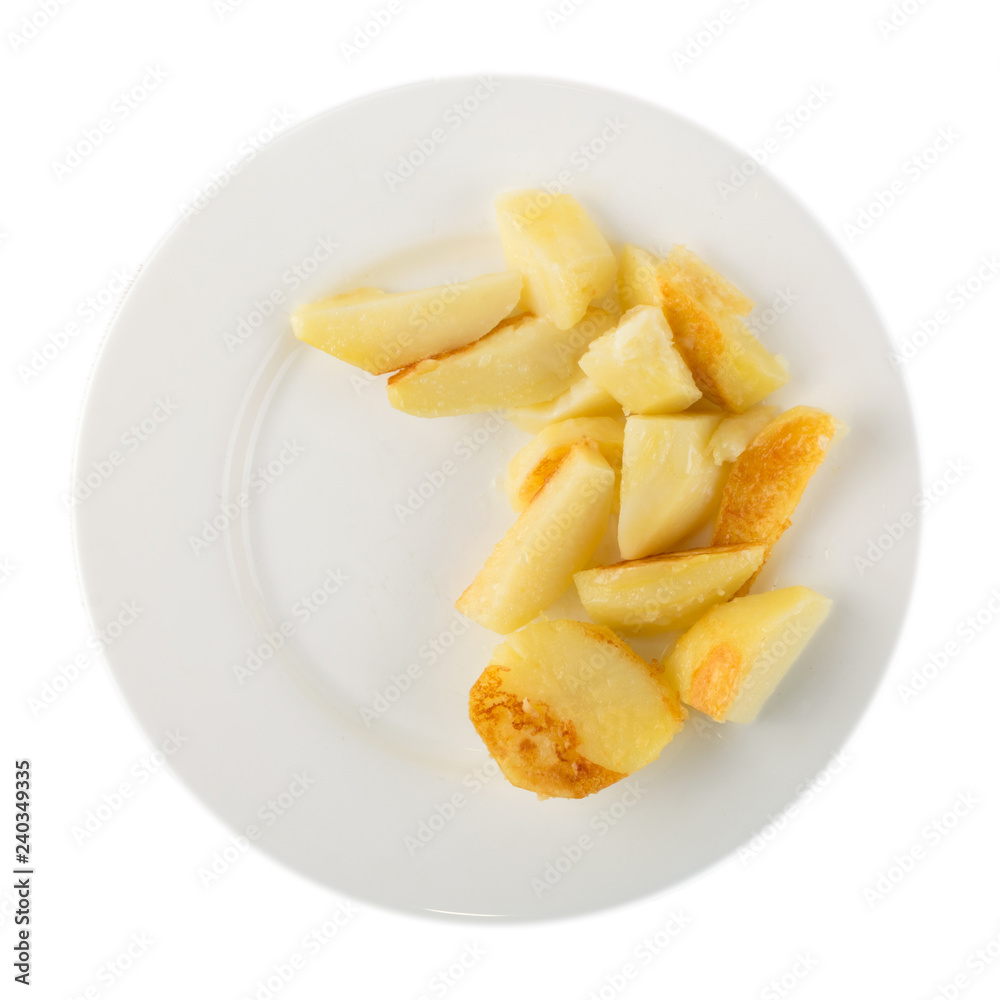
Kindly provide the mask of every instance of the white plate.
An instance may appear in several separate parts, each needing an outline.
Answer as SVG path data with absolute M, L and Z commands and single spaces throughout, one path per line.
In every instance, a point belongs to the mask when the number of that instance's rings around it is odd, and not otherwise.
M 508 78 L 486 83 L 469 78 L 417 84 L 340 107 L 293 130 L 247 166 L 195 216 L 176 227 L 140 273 L 103 348 L 85 410 L 75 476 L 97 487 L 74 510 L 83 587 L 95 627 L 111 626 L 107 657 L 129 704 L 154 742 L 179 729 L 189 740 L 169 763 L 208 808 L 275 858 L 332 888 L 376 904 L 411 911 L 535 918 L 588 912 L 659 891 L 726 856 L 759 829 L 840 748 L 878 684 L 902 622 L 914 566 L 917 532 L 905 534 L 878 573 L 859 574 L 853 562 L 911 502 L 919 484 L 914 434 L 904 388 L 887 361 L 888 345 L 872 303 L 834 244 L 797 202 L 759 170 L 727 201 L 717 187 L 744 158 L 700 128 L 635 99 L 576 85 Z M 499 638 L 457 616 L 452 604 L 513 517 L 500 487 L 507 460 L 527 437 L 490 415 L 424 421 L 391 410 L 380 382 L 293 340 L 286 317 L 297 304 L 362 283 L 401 290 L 503 268 L 491 205 L 496 192 L 554 182 L 575 194 L 612 240 L 655 248 L 686 242 L 766 307 L 786 288 L 795 301 L 761 336 L 790 361 L 794 379 L 774 400 L 825 406 L 853 428 L 815 480 L 762 582 L 811 585 L 836 601 L 831 619 L 753 726 L 691 725 L 637 778 L 582 801 L 539 801 L 498 777 L 467 718 L 466 695 Z M 400 157 L 417 161 L 426 160 L 398 184 Z M 259 668 L 246 652 L 265 644 Z M 142 608 L 134 622 L 122 602 Z

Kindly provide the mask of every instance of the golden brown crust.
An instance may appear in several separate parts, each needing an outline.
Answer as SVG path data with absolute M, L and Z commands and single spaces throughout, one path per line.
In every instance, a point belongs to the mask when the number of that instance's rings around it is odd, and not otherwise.
M 502 690 L 504 667 L 492 663 L 471 688 L 469 704 L 470 719 L 489 751 L 512 784 L 536 793 L 541 797 L 582 798 L 621 780 L 625 775 L 602 767 L 584 758 L 578 751 L 579 742 L 573 722 L 555 717 L 544 703 L 532 703 Z
M 693 298 L 661 275 L 659 280 L 664 312 L 674 336 L 674 342 L 691 372 L 697 387 L 708 400 L 726 409 L 731 408 L 724 391 L 713 373 L 723 368 L 728 362 L 727 341 L 719 325 L 707 310 Z
M 822 462 L 836 431 L 836 423 L 833 417 L 821 410 L 798 406 L 779 416 L 762 430 L 735 462 L 724 487 L 721 506 L 713 536 L 713 545 L 764 544 L 767 548 L 765 563 L 773 546 L 791 524 L 791 518 L 810 480 Z M 757 574 L 753 575 L 735 595 L 742 596 L 748 592 Z
M 532 502 L 536 496 L 550 479 L 571 449 L 573 442 L 551 450 L 540 460 L 526 477 L 519 488 L 518 497 L 519 501 L 526 506 Z M 591 440 L 582 438 L 579 440 Z
M 692 675 L 688 703 L 717 721 L 723 721 L 730 705 L 736 694 L 740 682 L 743 658 L 738 647 L 725 643 L 721 643 L 712 647 L 703 658 Z
M 521 313 L 515 316 L 503 319 L 496 326 L 481 337 L 468 344 L 434 355 L 421 359 L 406 366 L 391 374 L 386 385 L 391 385 L 415 373 L 423 365 L 427 365 L 431 362 L 439 362 L 445 359 L 468 352 L 482 344 L 486 340 L 499 334 L 509 327 L 535 317 L 528 313 Z

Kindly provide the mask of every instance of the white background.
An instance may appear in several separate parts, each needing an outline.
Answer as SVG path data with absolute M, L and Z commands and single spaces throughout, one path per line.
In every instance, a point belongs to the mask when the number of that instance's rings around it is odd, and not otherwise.
M 0 18 L 0 96 L 4 137 L 0 194 L 0 281 L 7 310 L 2 341 L 0 611 L 9 647 L 3 665 L 0 763 L 30 756 L 34 771 L 34 989 L 39 997 L 268 997 L 259 985 L 303 949 L 303 938 L 343 901 L 251 851 L 207 888 L 197 875 L 227 843 L 228 832 L 162 768 L 141 763 L 152 751 L 87 641 L 64 502 L 81 401 L 113 304 L 87 322 L 87 298 L 117 290 L 116 273 L 136 270 L 211 174 L 280 109 L 300 120 L 356 96 L 428 76 L 499 72 L 547 75 L 605 85 L 678 110 L 745 149 L 778 140 L 766 166 L 791 187 L 839 239 L 876 296 L 892 339 L 910 355 L 904 366 L 918 420 L 927 503 L 919 580 L 905 634 L 878 697 L 844 752 L 844 763 L 738 855 L 676 889 L 624 909 L 556 924 L 499 926 L 416 919 L 364 908 L 274 994 L 284 997 L 612 997 L 988 997 L 1000 990 L 1000 881 L 997 704 L 1000 574 L 996 569 L 998 281 L 966 283 L 1000 247 L 996 109 L 1000 12 L 991 0 L 906 0 L 892 25 L 893 0 L 739 0 L 667 4 L 644 0 L 586 0 L 559 21 L 540 0 L 403 0 L 378 37 L 349 57 L 342 46 L 381 3 L 307 0 L 69 1 L 25 45 L 12 37 L 41 6 L 5 0 Z M 77 168 L 58 178 L 52 164 L 153 66 L 167 76 Z M 135 792 L 97 834 L 80 842 L 72 830 L 124 780 Z M 38 376 L 25 381 L 18 369 L 74 319 L 78 330 Z M 3 996 L 11 995 L 12 892 L 0 886 Z M 859 236 L 844 228 L 898 178 L 896 202 Z M 636 951 L 678 913 L 685 926 L 651 962 Z M 79 655 L 77 677 L 41 710 L 33 700 Z M 730 14 L 701 54 L 688 39 L 726 8 Z M 441 978 L 468 946 L 478 956 L 458 980 Z M 830 95 L 786 125 L 815 87 Z M 938 135 L 951 134 L 941 154 L 921 154 Z M 920 693 L 906 692 L 915 673 L 929 679 Z M 2 813 L 6 860 L 13 815 Z M 930 336 L 920 328 L 939 311 L 939 331 Z

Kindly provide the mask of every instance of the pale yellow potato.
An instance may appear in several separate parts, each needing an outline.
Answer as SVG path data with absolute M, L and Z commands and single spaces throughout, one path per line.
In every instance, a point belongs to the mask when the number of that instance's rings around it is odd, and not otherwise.
M 575 198 L 567 194 L 551 195 L 544 191 L 530 190 L 510 192 L 499 196 L 496 202 L 498 227 L 508 269 L 522 273 L 524 281 L 520 302 L 523 309 L 547 318 L 560 329 L 570 329 L 582 319 L 590 305 L 610 292 L 614 284 L 617 265 L 609 244 Z
M 656 556 L 578 572 L 573 578 L 582 602 L 592 620 L 631 635 L 645 635 L 688 628 L 711 607 L 731 599 L 738 589 L 761 566 L 765 553 L 764 545 L 699 549 Z
M 615 320 L 604 311 L 591 310 L 577 326 L 562 331 L 547 320 L 528 313 L 505 320 L 492 331 L 468 346 L 415 363 L 390 377 L 387 388 L 390 404 L 396 408 L 417 416 L 436 417 L 516 407 L 550 400 L 570 387 L 579 377 L 578 361 L 592 340 L 607 330 Z
M 791 518 L 810 480 L 825 458 L 829 447 L 843 426 L 830 414 L 816 408 L 797 406 L 785 412 L 765 426 L 736 460 L 725 485 L 713 535 L 712 545 L 765 544 L 769 557 L 771 549 L 791 523 Z M 753 582 L 753 576 L 744 586 L 740 593 L 748 591 Z
M 710 446 L 714 461 L 719 465 L 735 461 L 746 449 L 759 432 L 777 416 L 779 408 L 762 404 L 758 404 L 745 412 L 725 418 L 721 423 L 711 439 Z
M 731 312 L 744 317 L 752 311 L 754 302 L 720 274 L 683 245 L 675 244 L 660 265 L 660 273 L 671 282 L 676 284 L 707 308 L 715 312 Z
M 595 443 L 616 474 L 620 476 L 624 430 L 624 421 L 610 417 L 591 418 L 575 418 L 551 424 L 546 427 L 514 456 L 509 464 L 506 482 L 507 496 L 514 510 L 519 511 L 524 509 L 551 475 L 574 443 L 584 438 Z
M 592 342 L 579 363 L 585 374 L 615 397 L 626 413 L 655 414 L 681 412 L 699 399 L 702 395 L 677 348 L 662 309 L 652 306 L 639 305 L 632 308 L 623 316 L 617 326 Z
M 505 635 L 521 627 L 551 605 L 569 587 L 574 573 L 583 568 L 606 532 L 614 494 L 615 474 L 595 443 L 585 440 L 573 444 L 558 466 L 494 549 L 477 576 L 456 603 L 456 609 L 485 627 Z
M 661 259 L 631 244 L 624 246 L 621 256 L 617 278 L 617 287 L 621 310 L 627 312 L 639 305 L 646 305 L 663 307 L 664 301 L 659 285 L 659 268 L 662 263 Z
M 291 324 L 297 338 L 373 374 L 390 372 L 427 357 L 458 348 L 480 338 L 511 313 L 521 295 L 521 276 L 511 271 L 486 275 L 464 282 L 397 294 L 388 294 L 376 288 L 359 289 L 301 307 L 292 313 Z
M 711 414 L 679 414 L 659 416 L 631 416 L 627 419 L 624 440 L 618 534 L 619 548 L 624 559 L 631 560 L 666 551 L 701 526 L 710 515 L 722 488 L 725 470 L 716 465 L 709 450 L 709 442 L 722 417 Z
M 681 727 L 687 715 L 670 681 L 655 676 L 649 665 L 607 628 L 577 621 L 540 621 L 510 636 L 495 649 L 491 662 L 470 691 L 469 717 L 491 755 L 513 785 L 536 793 L 540 797 L 580 798 L 600 790 L 655 760 Z
M 552 423 L 570 418 L 592 416 L 624 416 L 620 404 L 604 389 L 585 376 L 579 378 L 568 388 L 553 399 L 541 403 L 509 409 L 506 414 L 507 419 L 518 428 L 529 433 L 537 433 Z
M 751 722 L 828 615 L 833 602 L 808 588 L 799 586 L 738 598 L 713 608 L 682 636 L 665 661 L 664 670 L 677 684 L 682 702 L 720 721 Z

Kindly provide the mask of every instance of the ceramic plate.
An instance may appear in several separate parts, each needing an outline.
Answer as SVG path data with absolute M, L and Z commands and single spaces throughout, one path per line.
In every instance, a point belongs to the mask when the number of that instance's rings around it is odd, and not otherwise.
M 83 418 L 76 468 L 75 532 L 83 586 L 92 621 L 110 640 L 106 657 L 134 714 L 156 744 L 178 729 L 188 741 L 168 759 L 176 775 L 235 832 L 286 865 L 339 892 L 398 910 L 531 919 L 581 914 L 655 893 L 727 856 L 785 806 L 846 740 L 881 679 L 903 619 L 914 567 L 917 532 L 904 536 L 875 572 L 861 573 L 856 562 L 920 488 L 914 433 L 904 386 L 887 361 L 888 343 L 871 300 L 831 239 L 790 195 L 759 169 L 737 191 L 721 187 L 746 158 L 700 128 L 659 108 L 616 93 L 550 81 L 483 77 L 423 83 L 369 97 L 314 118 L 276 141 L 173 229 L 136 280 L 103 346 Z M 751 320 L 767 348 L 786 357 L 794 377 L 774 402 L 817 404 L 841 417 L 853 428 L 816 477 L 758 586 L 805 584 L 835 599 L 832 617 L 752 726 L 691 722 L 654 765 L 588 799 L 539 801 L 499 776 L 467 718 L 467 694 L 499 638 L 459 616 L 452 605 L 514 517 L 501 490 L 506 462 L 528 437 L 492 414 L 424 421 L 392 410 L 378 380 L 294 340 L 287 317 L 301 303 L 362 284 L 400 291 L 504 268 L 491 204 L 501 190 L 544 185 L 574 193 L 611 240 L 663 251 L 674 241 L 688 244 L 760 303 Z

